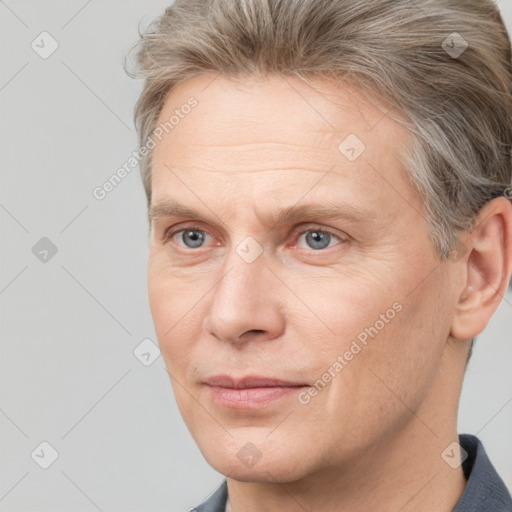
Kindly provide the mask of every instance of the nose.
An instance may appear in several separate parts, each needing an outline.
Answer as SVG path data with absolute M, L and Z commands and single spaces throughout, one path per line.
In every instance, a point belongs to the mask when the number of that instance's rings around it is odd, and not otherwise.
M 222 276 L 213 289 L 210 307 L 204 321 L 203 327 L 205 331 L 219 339 L 237 345 L 241 345 L 251 340 L 268 341 L 277 338 L 284 333 L 286 326 L 285 306 L 282 300 L 283 296 L 283 285 L 267 265 L 264 253 L 256 261 L 247 262 L 234 250 L 226 262 Z

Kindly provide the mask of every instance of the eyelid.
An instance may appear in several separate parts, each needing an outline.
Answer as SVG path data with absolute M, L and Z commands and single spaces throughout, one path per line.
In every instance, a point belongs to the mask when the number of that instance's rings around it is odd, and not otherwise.
M 165 230 L 162 236 L 162 243 L 167 243 L 177 234 L 184 231 L 196 231 L 206 234 L 204 235 L 212 236 L 207 230 L 197 225 L 184 226 L 173 226 Z
M 338 232 L 335 230 L 317 223 L 304 223 L 299 226 L 294 228 L 289 237 L 291 237 L 293 241 L 291 247 L 295 247 L 299 238 L 306 233 L 312 231 L 317 231 L 326 233 L 337 238 L 341 242 L 348 241 L 349 236 L 343 232 Z M 207 229 L 195 223 L 188 225 L 184 225 L 172 226 L 164 231 L 162 238 L 162 243 L 166 244 L 177 234 L 187 230 L 200 232 L 215 238 Z M 187 248 L 189 249 L 197 251 L 197 249 Z
M 341 242 L 348 241 L 348 235 L 343 234 L 339 233 L 332 229 L 316 224 L 311 224 L 309 225 L 302 226 L 293 232 L 293 239 L 294 241 L 292 247 L 296 247 L 297 242 L 301 236 L 308 232 L 318 231 L 319 232 L 326 233 L 336 238 Z M 308 250 L 315 251 L 313 249 L 304 249 Z M 319 250 L 314 252 L 320 252 Z

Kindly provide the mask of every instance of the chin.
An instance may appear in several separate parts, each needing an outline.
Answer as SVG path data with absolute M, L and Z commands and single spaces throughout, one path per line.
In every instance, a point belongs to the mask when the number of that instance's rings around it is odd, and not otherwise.
M 230 438 L 229 442 L 221 443 L 215 443 L 210 440 L 203 444 L 199 444 L 200 449 L 207 462 L 218 472 L 234 480 L 246 482 L 273 483 L 288 483 L 302 479 L 313 470 L 311 458 L 299 450 L 288 447 L 281 442 L 259 441 L 254 442 L 247 440 L 242 441 Z

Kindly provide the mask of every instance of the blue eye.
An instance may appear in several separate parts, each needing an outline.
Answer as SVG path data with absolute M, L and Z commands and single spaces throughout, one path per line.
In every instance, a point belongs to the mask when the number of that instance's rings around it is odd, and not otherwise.
M 193 229 L 187 229 L 182 231 L 181 232 L 181 240 L 187 247 L 191 248 L 195 248 L 199 247 L 204 243 L 205 239 L 205 232 Z
M 299 241 L 305 234 L 305 240 L 310 249 L 316 250 L 320 250 L 324 249 L 328 247 L 333 238 L 335 239 L 339 238 L 328 232 L 319 230 L 310 230 L 300 234 Z
M 311 229 L 300 232 L 296 244 L 303 245 L 302 248 L 317 251 L 321 251 L 330 247 L 341 241 L 340 236 L 323 229 Z M 201 248 L 207 243 L 207 239 L 210 235 L 204 230 L 194 227 L 191 227 L 169 232 L 164 235 L 164 242 L 168 242 L 173 239 L 175 244 L 180 245 L 184 248 L 191 249 Z M 298 242 L 303 239 L 305 242 Z

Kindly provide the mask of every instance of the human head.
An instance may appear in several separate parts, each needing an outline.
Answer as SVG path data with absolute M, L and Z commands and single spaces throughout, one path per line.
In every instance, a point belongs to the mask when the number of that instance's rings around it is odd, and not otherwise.
M 355 163 L 358 174 L 367 187 L 346 188 L 361 201 L 373 193 L 373 219 L 378 218 L 376 204 L 382 204 L 382 220 L 395 221 L 389 231 L 389 252 L 382 238 L 367 236 L 365 252 L 375 243 L 374 267 L 355 262 L 351 269 L 328 275 L 296 272 L 276 285 L 257 263 L 246 267 L 231 254 L 225 274 L 211 262 L 209 269 L 172 266 L 155 234 L 150 265 L 150 297 L 157 332 L 183 415 L 205 456 L 227 472 L 233 467 L 216 451 L 227 446 L 226 458 L 233 456 L 240 441 L 255 442 L 280 473 L 291 479 L 308 471 L 300 454 L 290 450 L 306 433 L 315 434 L 306 418 L 325 423 L 320 431 L 331 441 L 342 433 L 352 445 L 341 447 L 328 463 L 351 460 L 391 431 L 407 423 L 405 415 L 382 409 L 388 390 L 371 381 L 383 377 L 400 396 L 408 390 L 410 407 L 416 412 L 423 408 L 425 396 L 438 395 L 441 384 L 450 384 L 451 420 L 462 377 L 461 364 L 450 366 L 466 348 L 453 340 L 451 319 L 456 300 L 468 291 L 461 289 L 468 254 L 456 249 L 451 268 L 449 256 L 459 235 L 470 252 L 478 239 L 464 238 L 491 199 L 502 196 L 510 182 L 510 57 L 508 40 L 499 19 L 492 4 L 471 2 L 451 10 L 441 1 L 423 3 L 420 11 L 412 2 L 255 2 L 179 2 L 169 9 L 155 32 L 144 36 L 139 62 L 148 79 L 137 108 L 142 145 L 160 124 L 176 114 L 180 124 L 159 139 L 154 158 L 143 163 L 146 192 L 151 206 L 153 180 L 158 180 L 159 201 L 169 191 L 187 198 L 219 218 L 219 226 L 239 236 L 245 228 L 264 236 L 251 212 L 268 213 L 280 203 L 271 201 L 271 191 L 280 190 L 279 200 L 288 205 L 300 191 L 294 177 L 274 181 L 251 167 L 286 169 L 282 154 L 273 161 L 260 152 L 251 161 L 240 156 L 245 143 L 263 144 L 265 134 L 280 135 L 269 127 L 283 128 L 284 146 L 296 139 L 299 149 L 289 163 L 298 169 L 308 150 L 318 153 L 318 162 L 329 145 L 317 123 L 306 113 L 304 100 L 328 119 L 328 104 L 337 105 L 352 123 L 338 127 L 344 133 L 351 126 L 395 173 L 380 176 L 400 197 L 383 195 Z M 221 417 L 227 431 L 241 433 L 231 441 L 221 432 L 212 436 L 215 414 L 209 418 L 199 383 L 217 368 L 234 371 L 271 369 L 275 375 L 280 360 L 287 375 L 312 385 L 314 378 L 334 370 L 335 351 L 350 352 L 351 341 L 373 326 L 378 332 L 379 346 L 362 352 L 338 381 L 329 385 L 308 409 L 296 412 L 301 423 L 280 426 L 276 443 L 260 433 L 270 426 L 259 418 Z M 469 40 L 469 47 L 455 59 L 441 44 L 455 30 Z M 293 132 L 279 105 L 290 107 L 290 117 L 311 130 L 312 148 L 304 134 Z M 316 470 L 333 446 L 326 443 L 311 460 Z M 335 328 L 330 336 L 314 318 L 318 309 Z M 383 109 L 381 120 L 365 101 L 349 102 L 361 95 Z M 201 155 L 201 139 L 214 148 L 210 160 Z M 179 109 L 195 97 L 194 115 L 187 116 Z M 316 101 L 296 79 L 300 78 L 320 94 Z M 367 410 L 372 417 L 358 433 L 355 427 Z M 359 382 L 356 370 L 381 370 Z M 437 365 L 453 372 L 452 377 L 439 380 Z M 230 194 L 241 197 L 238 211 L 229 206 Z M 244 305 L 241 289 L 250 282 L 253 287 Z M 380 317 L 390 311 L 398 318 L 389 325 Z M 418 291 L 411 286 L 415 276 L 426 278 Z M 365 118 L 374 120 L 374 136 L 365 129 Z M 349 420 L 333 411 L 337 404 L 345 407 Z M 302 290 L 291 302 L 282 292 L 291 291 Z M 251 478 L 243 467 L 236 473 L 239 478 Z M 262 277 L 269 290 L 256 289 Z M 315 283 L 318 289 L 308 295 L 309 284 Z M 234 149 L 232 154 L 222 151 L 223 144 Z M 225 166 L 234 170 L 228 181 Z M 304 296 L 306 311 L 297 305 Z M 256 121 L 261 110 L 263 129 Z M 275 349 L 263 347 L 276 340 Z M 502 270 L 510 275 L 510 262 Z M 332 432 L 337 420 L 341 431 Z M 342 194 L 332 199 L 349 200 Z M 435 275 L 426 274 L 431 264 Z M 274 272 L 275 279 L 288 275 Z M 249 189 L 260 194 L 251 198 Z

